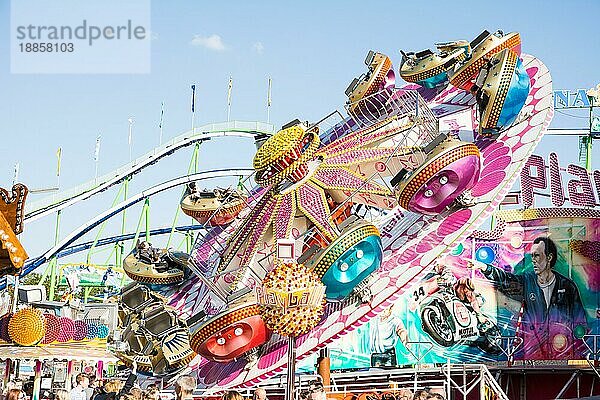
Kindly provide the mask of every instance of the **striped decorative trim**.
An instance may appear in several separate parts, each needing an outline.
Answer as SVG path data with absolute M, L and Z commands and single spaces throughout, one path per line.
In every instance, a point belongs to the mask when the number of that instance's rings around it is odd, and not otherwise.
M 178 273 L 167 276 L 146 276 L 137 274 L 128 270 L 124 265 L 124 270 L 127 275 L 132 279 L 141 283 L 150 284 L 154 284 L 165 285 L 179 283 L 184 280 L 184 274 L 182 270 Z
M 507 222 L 516 222 L 533 220 L 537 219 L 554 218 L 581 218 L 600 219 L 600 210 L 577 208 L 564 208 L 544 208 L 516 210 L 503 210 L 497 211 L 495 215 L 499 218 Z

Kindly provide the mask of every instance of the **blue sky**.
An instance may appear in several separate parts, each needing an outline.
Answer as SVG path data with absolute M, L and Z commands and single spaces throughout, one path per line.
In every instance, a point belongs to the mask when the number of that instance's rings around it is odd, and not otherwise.
M 62 147 L 61 188 L 67 189 L 94 177 L 93 157 L 96 137 L 102 134 L 99 174 L 106 173 L 129 161 L 127 118 L 134 117 L 133 157 L 140 156 L 158 144 L 160 105 L 165 102 L 164 139 L 178 135 L 190 127 L 190 84 L 198 85 L 196 125 L 225 120 L 227 115 L 227 85 L 229 77 L 233 76 L 231 119 L 266 121 L 267 77 L 273 79 L 271 120 L 278 126 L 294 118 L 315 120 L 344 105 L 344 90 L 352 78 L 364 72 L 363 59 L 370 48 L 388 54 L 398 68 L 399 50 L 422 50 L 439 41 L 475 38 L 483 29 L 521 32 L 523 51 L 537 56 L 550 68 L 556 88 L 590 88 L 599 82 L 600 48 L 598 37 L 600 1 L 441 1 L 419 2 L 381 1 L 313 1 L 295 2 L 271 1 L 151 1 L 151 74 L 10 74 L 10 1 L 0 0 L 0 109 L 0 160 L 0 187 L 11 187 L 14 163 L 20 163 L 20 180 L 33 189 L 55 185 L 56 149 Z M 253 154 L 253 143 L 232 141 L 202 146 L 201 168 L 219 168 L 250 165 Z M 129 193 L 134 193 L 166 179 L 185 174 L 189 160 L 189 150 L 136 177 Z M 65 213 L 62 225 L 62 236 L 91 217 L 109 207 L 116 193 L 109 193 Z M 27 227 L 22 239 L 33 256 L 49 247 L 53 240 L 53 217 Z M 169 225 L 177 206 L 178 192 L 153 202 L 152 220 L 155 227 Z M 576 160 L 577 142 L 545 138 L 539 153 L 545 155 L 550 148 L 560 148 L 561 160 Z M 554 126 L 583 126 L 586 119 L 557 116 Z M 138 215 L 132 210 L 128 225 L 136 226 Z

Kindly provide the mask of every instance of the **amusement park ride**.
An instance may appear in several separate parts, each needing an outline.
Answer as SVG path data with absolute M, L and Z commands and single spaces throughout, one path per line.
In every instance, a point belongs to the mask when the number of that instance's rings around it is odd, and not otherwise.
M 317 123 L 293 121 L 271 136 L 258 149 L 253 161 L 255 188 L 200 189 L 200 182 L 190 182 L 180 204 L 182 211 L 204 226 L 188 255 L 141 241 L 123 261 L 124 272 L 135 282 L 123 288 L 118 298 L 120 334 L 112 335 L 117 356 L 128 365 L 135 359 L 143 372 L 159 376 L 172 375 L 187 367 L 197 370 L 202 386 L 251 386 L 284 370 L 289 343 L 274 325 L 265 321 L 265 300 L 297 310 L 287 316 L 289 325 L 308 327 L 295 339 L 297 358 L 303 358 L 373 318 L 413 285 L 434 262 L 476 230 L 503 200 L 552 119 L 552 82 L 547 68 L 533 56 L 522 54 L 519 33 L 484 32 L 471 42 L 462 40 L 437 44 L 437 51 L 405 52 L 397 74 L 388 55 L 370 51 L 365 60 L 367 72 L 352 81 L 347 90 L 346 116 L 335 112 Z M 294 268 L 301 263 L 324 284 L 325 303 L 321 317 L 314 321 L 301 311 L 313 293 L 300 283 L 304 276 L 280 275 L 289 285 L 265 294 L 262 289 L 270 272 L 284 265 Z M 26 257 L 14 236 L 21 228 L 13 210 L 1 208 L 0 225 L 5 232 L 1 237 L 4 249 L 0 254 L 4 274 L 20 270 Z M 431 315 L 431 324 L 441 324 L 441 315 Z M 396 75 L 410 83 L 397 87 Z M 3 193 L 4 202 L 13 201 Z M 340 116 L 332 124 L 330 116 Z

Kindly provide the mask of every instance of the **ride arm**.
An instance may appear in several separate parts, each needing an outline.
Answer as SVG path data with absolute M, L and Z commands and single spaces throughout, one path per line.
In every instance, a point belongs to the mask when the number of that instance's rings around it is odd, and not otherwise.
M 500 291 L 510 298 L 520 301 L 523 299 L 524 293 L 524 280 L 522 275 L 514 274 L 504 271 L 501 269 L 485 263 L 485 267 L 479 268 L 485 277 L 495 283 Z

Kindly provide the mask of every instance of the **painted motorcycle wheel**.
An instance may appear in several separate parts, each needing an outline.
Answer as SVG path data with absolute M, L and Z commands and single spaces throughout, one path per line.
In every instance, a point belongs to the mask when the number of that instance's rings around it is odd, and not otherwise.
M 452 346 L 454 342 L 451 329 L 447 322 L 440 313 L 439 307 L 426 306 L 421 313 L 421 319 L 423 326 L 423 330 L 428 333 L 435 342 L 440 345 L 446 347 Z

